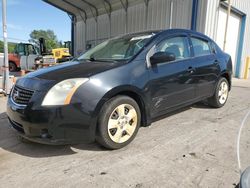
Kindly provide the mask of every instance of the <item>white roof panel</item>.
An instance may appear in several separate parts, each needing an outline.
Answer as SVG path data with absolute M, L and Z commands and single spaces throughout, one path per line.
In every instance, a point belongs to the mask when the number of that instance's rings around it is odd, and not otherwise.
M 96 16 L 106 14 L 113 11 L 124 8 L 125 5 L 126 7 L 126 2 L 128 6 L 132 6 L 139 3 L 143 3 L 146 1 L 144 0 L 42 0 L 64 11 L 74 15 L 76 16 L 80 16 L 85 19 L 87 18 L 96 17 Z

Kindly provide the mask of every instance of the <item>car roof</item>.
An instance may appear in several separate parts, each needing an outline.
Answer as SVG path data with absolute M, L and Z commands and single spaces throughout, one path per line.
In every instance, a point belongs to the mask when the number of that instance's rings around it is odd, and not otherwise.
M 121 37 L 130 37 L 142 35 L 148 35 L 152 34 L 159 35 L 168 35 L 182 33 L 191 34 L 192 36 L 192 34 L 206 39 L 211 40 L 210 38 L 202 33 L 191 30 L 185 29 L 168 29 L 166 30 L 152 30 L 140 32 L 138 32 L 127 34 L 120 36 Z
M 120 38 L 133 37 L 145 35 L 151 35 L 155 34 L 155 35 L 163 31 L 161 30 L 147 30 L 149 31 L 136 32 L 127 34 L 123 34 L 119 36 L 115 37 L 116 38 Z
M 189 34 L 193 35 L 191 34 L 205 38 L 210 39 L 209 37 L 202 33 L 196 31 L 185 29 L 166 29 L 168 30 L 164 30 L 160 33 L 163 34 L 173 34 L 184 33 Z

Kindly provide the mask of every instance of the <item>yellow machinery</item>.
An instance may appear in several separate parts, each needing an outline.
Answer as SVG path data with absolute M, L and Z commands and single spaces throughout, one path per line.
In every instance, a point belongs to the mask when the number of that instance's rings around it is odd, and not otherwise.
M 66 41 L 64 42 L 64 46 L 65 47 L 61 48 L 52 49 L 52 53 L 57 63 L 60 63 L 71 60 L 73 58 L 70 53 L 72 45 L 71 41 Z
M 250 57 L 247 57 L 246 62 L 245 70 L 244 75 L 244 79 L 248 79 L 249 78 L 250 64 Z
M 55 58 L 56 62 L 59 63 L 63 62 L 68 61 L 72 58 L 71 54 L 69 53 L 69 49 L 67 48 L 55 48 L 57 49 L 52 49 L 52 53 L 54 58 Z

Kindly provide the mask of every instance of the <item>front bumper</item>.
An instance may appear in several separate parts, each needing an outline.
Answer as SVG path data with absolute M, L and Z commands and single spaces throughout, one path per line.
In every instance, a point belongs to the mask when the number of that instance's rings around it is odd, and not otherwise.
M 32 102 L 28 105 L 24 107 L 16 104 L 9 97 L 7 105 L 7 113 L 11 126 L 23 137 L 29 140 L 40 143 L 56 145 L 78 143 L 89 143 L 95 141 L 95 121 L 92 121 L 91 115 L 87 112 L 84 111 L 81 104 L 74 104 L 65 106 L 53 107 L 42 107 Z

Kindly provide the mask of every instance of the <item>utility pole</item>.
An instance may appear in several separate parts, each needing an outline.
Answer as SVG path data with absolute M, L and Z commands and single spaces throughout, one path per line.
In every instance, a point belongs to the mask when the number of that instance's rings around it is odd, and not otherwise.
M 227 15 L 226 22 L 225 31 L 224 38 L 223 51 L 225 51 L 226 47 L 227 37 L 228 25 L 231 12 L 231 0 L 228 0 L 228 6 Z
M 4 62 L 2 67 L 3 69 L 3 89 L 5 93 L 5 94 L 9 94 L 10 90 L 9 75 L 9 71 L 8 54 L 8 49 L 7 32 L 7 27 L 6 14 L 7 4 L 6 0 L 2 0 L 2 17 L 3 31 L 4 49 Z

